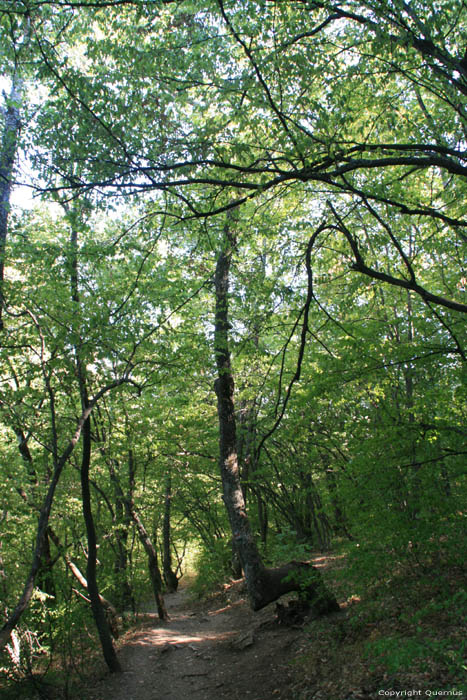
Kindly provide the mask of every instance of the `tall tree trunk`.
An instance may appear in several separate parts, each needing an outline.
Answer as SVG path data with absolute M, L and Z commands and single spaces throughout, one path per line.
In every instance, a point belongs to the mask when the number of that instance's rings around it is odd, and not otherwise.
M 162 620 L 168 619 L 168 617 L 162 592 L 163 586 L 161 573 L 159 568 L 157 551 L 148 532 L 145 527 L 135 508 L 133 497 L 134 489 L 136 464 L 132 450 L 130 448 L 128 456 L 129 484 L 129 490 L 125 501 L 128 517 L 132 520 L 136 527 L 139 538 L 148 558 L 148 567 L 149 573 L 159 617 Z
M 169 592 L 176 592 L 178 585 L 178 579 L 172 568 L 171 545 L 171 510 L 172 486 L 171 473 L 168 471 L 165 478 L 165 499 L 163 525 L 163 565 L 164 579 Z
M 42 556 L 42 560 L 37 579 L 37 587 L 41 590 L 48 596 L 47 600 L 47 604 L 50 605 L 54 603 L 56 595 L 56 591 L 53 573 L 54 560 L 51 554 L 50 541 L 48 535 L 44 539 L 44 548 Z
M 115 586 L 115 599 L 118 609 L 122 612 L 128 610 L 135 611 L 135 603 L 133 594 L 128 577 L 128 570 L 129 566 L 128 557 L 128 527 L 125 523 L 125 528 L 124 532 L 121 527 L 117 527 L 115 532 L 116 548 L 117 549 L 114 564 Z M 116 504 L 118 508 L 117 517 L 117 522 L 122 523 L 121 514 L 118 504 Z
M 217 399 L 219 426 L 219 463 L 223 488 L 223 498 L 228 514 L 234 542 L 245 574 L 246 585 L 252 608 L 257 611 L 289 591 L 297 591 L 305 597 L 316 612 L 323 614 L 340 609 L 334 597 L 325 587 L 319 572 L 306 562 L 291 562 L 278 569 L 267 569 L 263 563 L 253 535 L 247 514 L 241 486 L 237 450 L 236 425 L 234 406 L 234 381 L 231 368 L 229 345 L 229 324 L 228 301 L 230 268 L 233 251 L 236 243 L 228 222 L 224 230 L 225 238 L 222 250 L 218 257 L 215 275 L 216 310 L 215 315 L 215 352 L 218 375 L 215 384 Z M 308 580 L 303 584 L 305 574 Z
M 409 433 L 410 439 L 411 483 L 408 484 L 408 506 L 410 515 L 412 519 L 416 519 L 420 510 L 421 504 L 420 499 L 422 490 L 420 476 L 419 472 L 420 466 L 417 459 L 417 442 L 414 430 L 415 423 L 414 408 L 414 402 L 415 372 L 414 365 L 409 361 L 403 367 L 405 387 L 405 407 L 408 414 Z M 409 346 L 413 343 L 415 334 L 413 318 L 413 314 L 411 293 L 407 291 L 407 341 Z M 410 239 L 409 254 L 412 258 L 412 240 Z
M 268 528 L 269 524 L 267 502 L 263 497 L 261 490 L 257 485 L 256 487 L 256 494 L 258 517 L 259 530 L 260 534 L 261 541 L 265 546 L 267 543 Z
M 103 655 L 108 667 L 111 672 L 121 672 L 122 670 L 113 645 L 109 627 L 99 593 L 97 578 L 97 540 L 92 512 L 89 476 L 91 457 L 91 424 L 89 415 L 83 426 L 83 443 L 81 467 L 81 480 L 82 510 L 86 528 L 88 551 L 86 574 L 88 591 L 93 615 L 101 644 Z M 76 306 L 76 310 L 79 314 L 80 307 L 78 257 L 78 234 L 74 222 L 74 211 L 70 217 L 68 206 L 64 205 L 65 210 L 69 216 L 71 223 L 71 270 L 70 283 L 72 300 Z M 76 365 L 82 408 L 86 409 L 89 405 L 85 366 L 81 354 L 81 339 L 75 347 Z
M 300 509 L 299 517 L 302 524 L 305 536 L 311 537 L 316 543 L 320 550 L 326 550 L 330 549 L 331 527 L 327 516 L 323 509 L 322 501 L 319 493 L 313 481 L 311 473 L 300 472 L 300 480 L 301 488 L 304 493 L 304 500 Z
M 122 670 L 112 643 L 109 627 L 101 601 L 97 581 L 97 541 L 92 512 L 89 479 L 89 473 L 91 453 L 91 432 L 90 419 L 88 418 L 83 428 L 83 451 L 81 469 L 81 485 L 83 514 L 87 533 L 88 554 L 86 574 L 88 591 L 93 615 L 100 640 L 104 658 L 111 672 L 118 672 Z
M 246 510 L 244 496 L 241 486 L 237 450 L 236 425 L 234 409 L 234 380 L 232 375 L 228 339 L 229 324 L 228 305 L 229 277 L 232 253 L 235 242 L 228 226 L 225 227 L 225 245 L 218 258 L 216 267 L 215 280 L 216 305 L 215 322 L 215 352 L 218 376 L 215 382 L 219 424 L 219 466 L 222 478 L 223 498 L 228 514 L 233 537 L 233 541 L 244 571 L 249 596 L 254 609 L 260 609 L 263 596 L 262 592 L 266 577 L 266 570 L 254 540 Z
M 21 125 L 20 112 L 22 101 L 23 78 L 21 68 L 21 54 L 29 48 L 31 36 L 31 21 L 27 12 L 22 20 L 23 26 L 22 41 L 19 43 L 13 39 L 14 47 L 14 67 L 11 79 L 11 87 L 9 96 L 5 100 L 5 106 L 0 107 L 4 120 L 0 149 L 0 330 L 4 329 L 3 314 L 5 305 L 4 286 L 5 251 L 8 229 L 8 223 L 15 159 L 17 154 Z

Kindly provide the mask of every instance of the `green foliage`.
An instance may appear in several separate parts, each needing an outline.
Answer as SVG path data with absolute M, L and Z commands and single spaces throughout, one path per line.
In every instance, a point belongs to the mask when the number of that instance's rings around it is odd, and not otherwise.
M 214 540 L 211 545 L 200 545 L 199 550 L 194 562 L 195 569 L 197 573 L 192 586 L 193 593 L 199 597 L 203 597 L 215 591 L 231 574 L 232 550 L 228 542 L 224 541 Z
M 0 290 L 5 324 L 0 361 L 1 528 L 0 591 L 2 610 L 11 611 L 20 595 L 35 542 L 38 515 L 58 459 L 74 434 L 83 403 L 83 367 L 89 398 L 122 380 L 125 384 L 102 395 L 92 414 L 92 495 L 99 545 L 98 579 L 101 591 L 123 610 L 149 595 L 147 563 L 124 504 L 131 498 L 154 539 L 160 546 L 167 474 L 172 476 L 172 555 L 198 547 L 196 592 L 212 590 L 230 571 L 229 531 L 219 481 L 213 333 L 213 275 L 228 211 L 233 212 L 237 238 L 228 299 L 240 470 L 253 528 L 261 536 L 268 564 L 302 560 L 340 540 L 349 553 L 346 574 L 360 592 L 407 569 L 429 577 L 431 570 L 459 568 L 467 560 L 465 506 L 466 345 L 465 310 L 465 41 L 461 1 L 331 3 L 291 3 L 251 0 L 221 5 L 213 1 L 165 3 L 141 2 L 98 7 L 84 2 L 73 8 L 57 3 L 0 3 L 0 65 L 8 81 L 22 82 L 23 102 L 6 98 L 0 114 L 2 169 L 6 154 L 8 106 L 22 110 L 18 181 L 27 178 L 44 200 L 33 209 L 11 215 L 0 253 L 6 269 Z M 87 554 L 79 485 L 80 443 L 60 476 L 50 522 L 59 541 L 40 575 L 38 591 L 55 586 L 54 605 L 33 603 L 25 630 L 52 655 L 64 648 L 60 664 L 67 672 L 86 655 L 90 611 L 76 595 L 65 555 L 84 572 Z M 393 636 L 372 650 L 395 670 L 426 656 L 421 638 Z M 459 654 L 428 641 L 431 655 Z M 32 650 L 24 663 L 41 665 Z
M 427 679 L 432 674 L 437 678 L 443 678 L 443 688 L 464 688 L 466 648 L 463 627 L 467 618 L 467 595 L 459 585 L 462 581 L 462 575 L 456 577 L 455 570 L 447 569 L 432 571 L 425 577 L 422 572 L 408 572 L 404 577 L 400 575 L 392 580 L 365 590 L 365 599 L 349 610 L 349 616 L 345 623 L 345 639 L 364 638 L 363 656 L 372 672 L 390 674 L 396 677 L 404 677 L 405 673 L 420 674 Z
M 369 642 L 366 646 L 365 656 L 370 662 L 370 667 L 373 671 L 377 666 L 382 666 L 390 673 L 397 673 L 401 671 L 416 670 L 426 671 L 433 661 L 440 663 L 447 671 L 447 682 L 450 688 L 454 684 L 459 689 L 458 683 L 461 683 L 465 676 L 466 667 L 465 662 L 466 640 L 456 642 L 447 640 L 427 639 L 423 633 L 414 637 L 399 636 L 393 637 L 387 637 L 373 642 Z
M 310 546 L 305 542 L 300 542 L 295 531 L 285 526 L 277 533 L 271 533 L 265 553 L 267 560 L 271 565 L 276 566 L 294 560 L 301 561 L 305 561 L 309 560 L 312 552 Z

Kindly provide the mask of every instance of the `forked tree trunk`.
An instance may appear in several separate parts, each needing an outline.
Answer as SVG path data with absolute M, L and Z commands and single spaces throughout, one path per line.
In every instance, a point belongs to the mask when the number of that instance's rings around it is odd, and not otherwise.
M 335 597 L 325 588 L 320 573 L 307 562 L 291 562 L 277 569 L 267 569 L 264 565 L 254 539 L 247 514 L 240 479 L 237 451 L 236 426 L 234 407 L 234 380 L 232 375 L 229 348 L 229 328 L 228 299 L 230 266 L 235 240 L 228 223 L 225 228 L 225 239 L 222 252 L 218 256 L 215 277 L 216 311 L 215 322 L 215 351 L 218 375 L 215 384 L 217 398 L 219 425 L 219 463 L 223 487 L 223 499 L 228 513 L 234 542 L 244 570 L 247 589 L 253 610 L 259 610 L 288 592 L 298 591 L 318 614 L 340 610 Z

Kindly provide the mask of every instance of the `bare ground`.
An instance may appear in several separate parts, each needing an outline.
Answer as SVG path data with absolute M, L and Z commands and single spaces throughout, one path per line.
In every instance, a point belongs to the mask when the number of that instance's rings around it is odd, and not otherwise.
M 208 601 L 192 602 L 187 587 L 165 598 L 171 620 L 162 623 L 153 611 L 147 614 L 142 625 L 126 634 L 119 643 L 119 657 L 124 668 L 123 674 L 94 676 L 93 685 L 72 696 L 84 700 L 273 700 L 376 700 L 382 696 L 395 697 L 396 692 L 422 697 L 438 695 L 467 698 L 467 688 L 461 662 L 454 658 L 463 645 L 467 632 L 462 611 L 442 606 L 434 611 L 430 606 L 436 592 L 430 582 L 407 573 L 374 591 L 366 601 L 350 593 L 348 577 L 334 579 L 333 572 L 340 568 L 345 572 L 345 560 L 340 556 L 315 556 L 314 565 L 331 573 L 333 590 L 337 591 L 342 612 L 290 626 L 278 622 L 274 604 L 254 614 L 248 606 L 242 581 L 233 582 Z M 446 652 L 419 658 L 416 653 L 398 668 L 391 669 L 380 660 L 368 656 L 368 648 L 378 640 L 399 639 L 402 648 L 421 634 L 427 645 L 437 643 Z M 453 568 L 446 573 L 443 589 L 445 597 L 462 589 L 463 575 Z M 410 618 L 424 603 L 428 603 L 430 614 L 426 619 Z
M 237 699 L 264 700 L 271 698 L 290 699 L 295 697 L 290 689 L 290 667 L 288 663 L 299 643 L 301 630 L 278 625 L 273 605 L 257 614 L 252 612 L 243 596 L 240 582 L 229 587 L 201 609 L 194 610 L 186 588 L 165 597 L 170 621 L 161 622 L 155 613 L 150 613 L 144 626 L 125 637 L 118 654 L 125 672 L 112 676 L 108 675 L 97 681 L 92 689 L 88 689 L 87 696 L 92 700 L 207 700 Z

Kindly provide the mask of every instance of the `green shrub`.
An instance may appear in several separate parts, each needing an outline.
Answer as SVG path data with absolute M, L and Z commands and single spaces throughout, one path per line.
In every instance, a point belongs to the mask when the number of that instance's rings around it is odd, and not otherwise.
M 210 593 L 226 580 L 231 573 L 231 568 L 232 550 L 228 541 L 222 540 L 214 540 L 209 548 L 204 543 L 195 559 L 195 568 L 196 574 L 192 589 L 197 596 L 201 597 Z
M 285 527 L 279 532 L 271 535 L 269 541 L 267 551 L 264 555 L 267 563 L 273 566 L 294 560 L 303 561 L 309 560 L 312 554 L 311 548 L 306 542 L 300 541 L 295 530 Z
M 365 648 L 365 657 L 371 661 L 370 667 L 373 671 L 378 665 L 382 665 L 390 673 L 413 670 L 416 665 L 421 671 L 428 670 L 433 661 L 443 665 L 447 678 L 453 683 L 461 680 L 467 669 L 465 662 L 465 654 L 467 647 L 467 640 L 462 640 L 457 643 L 453 640 L 445 639 L 438 640 L 434 639 L 427 639 L 423 634 L 419 633 L 413 637 L 408 637 L 397 635 L 369 642 Z

